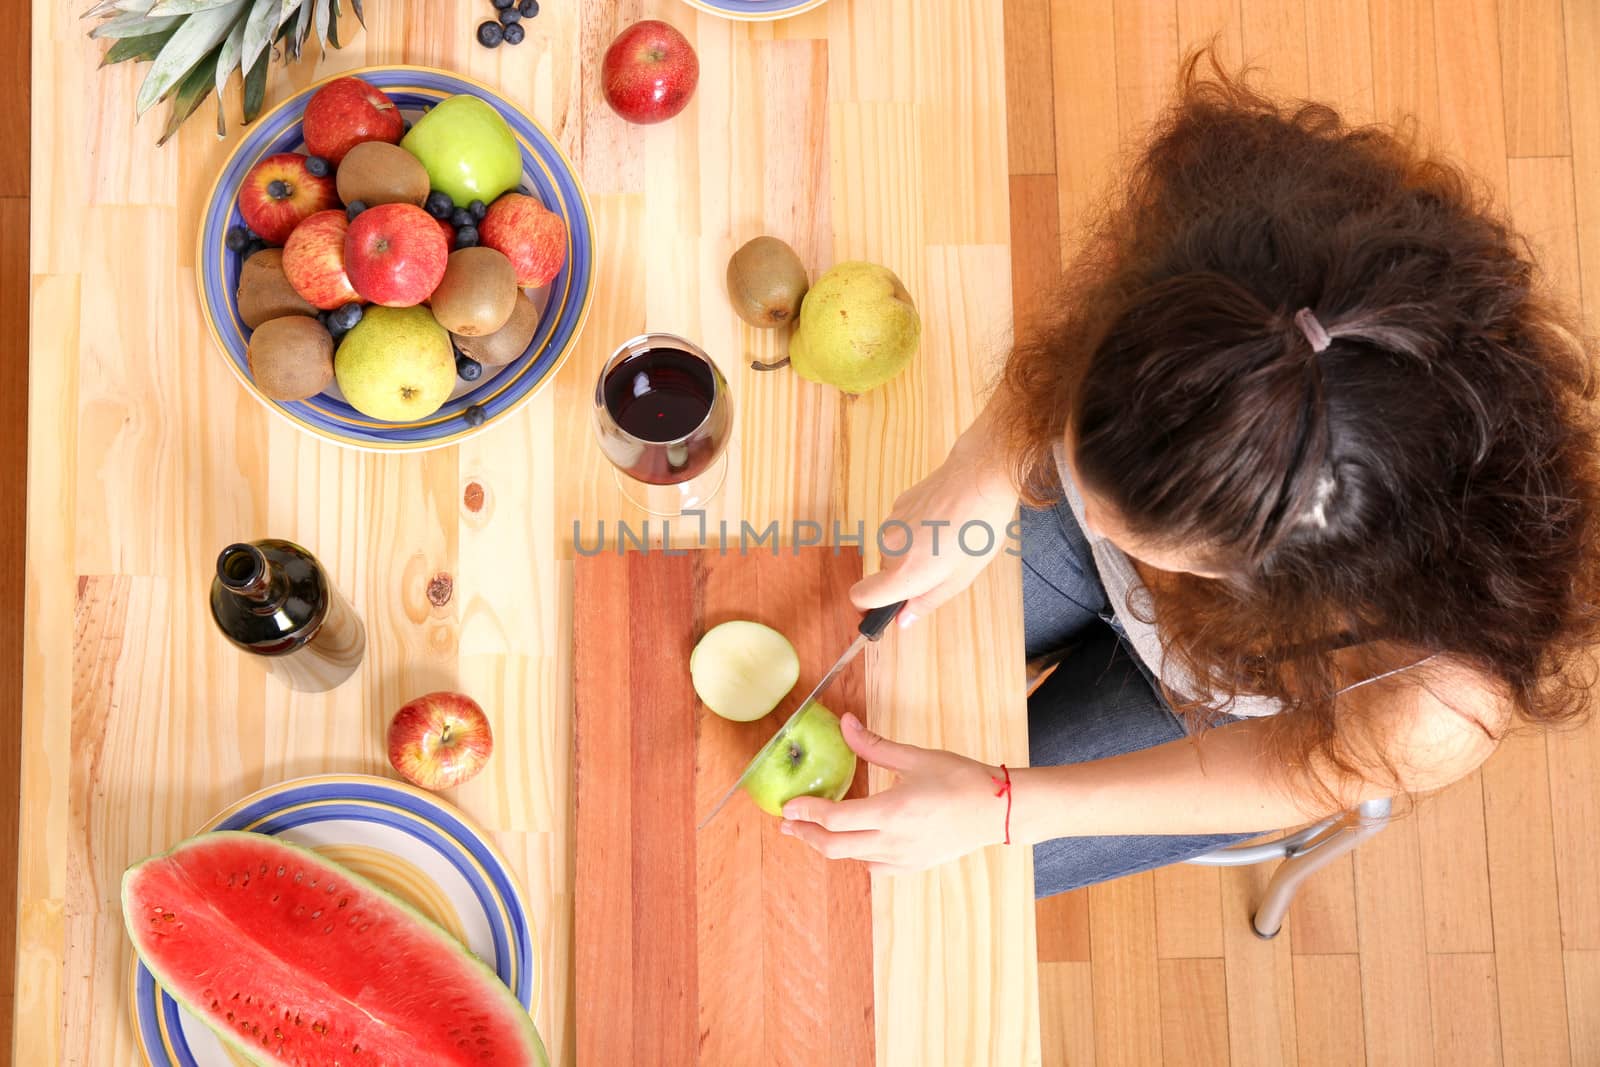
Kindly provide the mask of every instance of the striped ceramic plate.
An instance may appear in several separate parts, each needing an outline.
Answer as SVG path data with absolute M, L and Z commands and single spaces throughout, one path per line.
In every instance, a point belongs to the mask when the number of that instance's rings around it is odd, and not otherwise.
M 477 95 L 495 108 L 507 122 L 522 147 L 525 185 L 545 206 L 563 218 L 569 235 L 566 265 L 548 287 L 528 293 L 542 315 L 536 334 L 522 357 L 470 383 L 458 381 L 454 396 L 435 414 L 413 423 L 392 423 L 368 418 L 349 405 L 335 387 L 306 401 L 280 402 L 263 395 L 249 376 L 246 352 L 249 332 L 238 317 L 236 294 L 242 258 L 225 247 L 227 229 L 242 224 L 236 195 L 245 173 L 263 156 L 302 149 L 301 119 L 306 103 L 322 84 L 310 85 L 258 119 L 227 160 L 214 184 L 199 228 L 196 261 L 201 305 L 215 342 L 244 387 L 270 408 L 303 430 L 338 444 L 375 451 L 416 451 L 457 442 L 515 410 L 555 374 L 580 333 L 588 311 L 594 284 L 594 241 L 590 208 L 573 167 L 549 135 L 532 119 L 487 86 L 452 73 L 414 66 L 387 66 L 346 71 L 384 90 L 411 120 L 447 97 L 459 94 Z M 467 422 L 466 410 L 478 405 L 485 418 L 477 428 Z
M 363 775 L 329 775 L 294 780 L 264 789 L 232 805 L 201 829 L 245 830 L 276 835 L 311 848 L 400 897 L 457 938 L 490 966 L 526 1008 L 537 998 L 539 978 L 534 935 L 521 891 L 497 849 L 454 808 L 425 792 L 398 781 Z M 149 971 L 135 959 L 132 987 L 132 1014 L 139 1041 L 152 1067 L 249 1067 L 204 1026 L 161 990 Z

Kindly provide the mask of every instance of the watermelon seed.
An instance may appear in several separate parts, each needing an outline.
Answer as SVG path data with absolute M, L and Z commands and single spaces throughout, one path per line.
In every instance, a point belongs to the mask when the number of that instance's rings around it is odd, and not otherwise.
M 275 1026 L 273 1030 L 273 1037 L 280 1042 L 282 1042 L 284 1038 L 282 1031 L 277 1027 Z
M 303 1025 L 302 1018 L 297 1012 L 294 1017 L 294 1023 L 297 1027 Z
M 358 928 L 358 933 L 362 933 L 366 932 L 369 928 L 371 924 L 369 923 L 362 923 Z
M 331 881 L 326 884 L 325 892 L 331 896 L 336 890 L 336 883 Z
M 260 867 L 259 871 L 260 875 L 265 876 L 268 870 L 268 865 L 263 862 Z
M 341 909 L 346 908 L 348 901 L 348 897 L 344 897 L 339 900 L 337 907 Z
M 303 872 L 297 871 L 293 879 L 296 884 L 302 884 L 304 877 Z
M 233 887 L 236 883 L 236 877 L 234 874 L 230 874 L 227 883 L 228 887 Z
M 352 1053 L 360 1053 L 360 1047 L 358 1043 L 352 1045 Z
M 214 1011 L 220 1007 L 219 1003 L 216 999 L 212 999 L 210 1007 Z
M 226 1012 L 225 1016 L 228 1022 L 233 1022 L 235 1018 L 234 1012 L 230 1010 L 231 1011 Z
M 327 1027 L 325 1023 L 319 1022 L 314 1022 L 312 1025 L 313 1032 L 320 1034 L 326 1033 Z
M 271 898 L 271 903 L 276 904 L 280 898 L 279 894 L 273 894 Z
M 282 865 L 279 865 L 276 873 L 278 877 L 283 877 L 286 872 L 286 868 Z
M 165 912 L 162 916 L 163 921 L 168 922 L 174 921 L 176 917 L 174 913 L 170 912 Z
M 231 1000 L 236 1001 L 240 999 L 241 994 L 237 992 L 232 996 Z
M 312 912 L 310 917 L 314 919 L 319 918 L 322 912 L 320 908 Z
M 330 934 L 334 927 L 330 924 L 323 928 L 323 934 Z

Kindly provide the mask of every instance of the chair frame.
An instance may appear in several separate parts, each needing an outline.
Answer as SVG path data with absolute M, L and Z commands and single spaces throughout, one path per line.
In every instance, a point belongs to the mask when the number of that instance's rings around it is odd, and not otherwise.
M 1198 866 L 1243 866 L 1278 860 L 1283 861 L 1274 872 L 1266 890 L 1251 919 L 1252 930 L 1261 939 L 1272 939 L 1279 933 L 1295 894 L 1306 879 L 1381 830 L 1390 821 L 1392 806 L 1389 797 L 1361 802 L 1358 806 L 1276 840 L 1258 844 L 1249 843 L 1224 847 L 1185 861 Z

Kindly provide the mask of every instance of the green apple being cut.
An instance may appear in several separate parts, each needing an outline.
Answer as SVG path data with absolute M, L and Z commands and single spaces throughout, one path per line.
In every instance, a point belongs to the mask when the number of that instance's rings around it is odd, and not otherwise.
M 754 721 L 770 713 L 794 687 L 799 675 L 799 659 L 792 645 L 781 633 L 759 623 L 734 619 L 711 628 L 696 645 L 690 657 L 691 680 L 697 694 L 710 710 L 725 719 L 742 722 Z
M 347 401 L 360 412 L 376 419 L 397 422 L 412 422 L 429 416 L 448 400 L 454 388 L 456 371 L 450 336 L 425 307 L 396 308 L 371 306 L 339 345 L 334 363 L 337 382 Z
M 449 195 L 456 206 L 465 208 L 474 199 L 489 204 L 506 191 L 516 188 L 522 179 L 523 157 L 515 137 L 502 116 L 489 104 L 475 96 L 455 95 L 442 101 L 419 119 L 400 143 L 426 168 L 432 189 Z
M 796 722 L 785 730 L 742 786 L 762 811 L 781 817 L 783 805 L 797 796 L 817 796 L 837 801 L 847 793 L 854 778 L 857 758 L 843 738 L 838 717 L 821 704 L 813 702 Z

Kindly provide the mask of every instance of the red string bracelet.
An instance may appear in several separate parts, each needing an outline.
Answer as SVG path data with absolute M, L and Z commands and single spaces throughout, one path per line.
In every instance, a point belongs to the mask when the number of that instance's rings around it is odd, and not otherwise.
M 1001 764 L 1000 768 L 1004 776 L 1003 780 L 998 777 L 991 776 L 991 780 L 997 787 L 994 795 L 997 797 L 1004 796 L 1007 801 L 1005 820 L 1005 831 L 1004 844 L 1008 845 L 1011 843 L 1009 826 L 1010 822 L 1012 803 L 1011 781 L 1009 771 L 1005 764 Z

